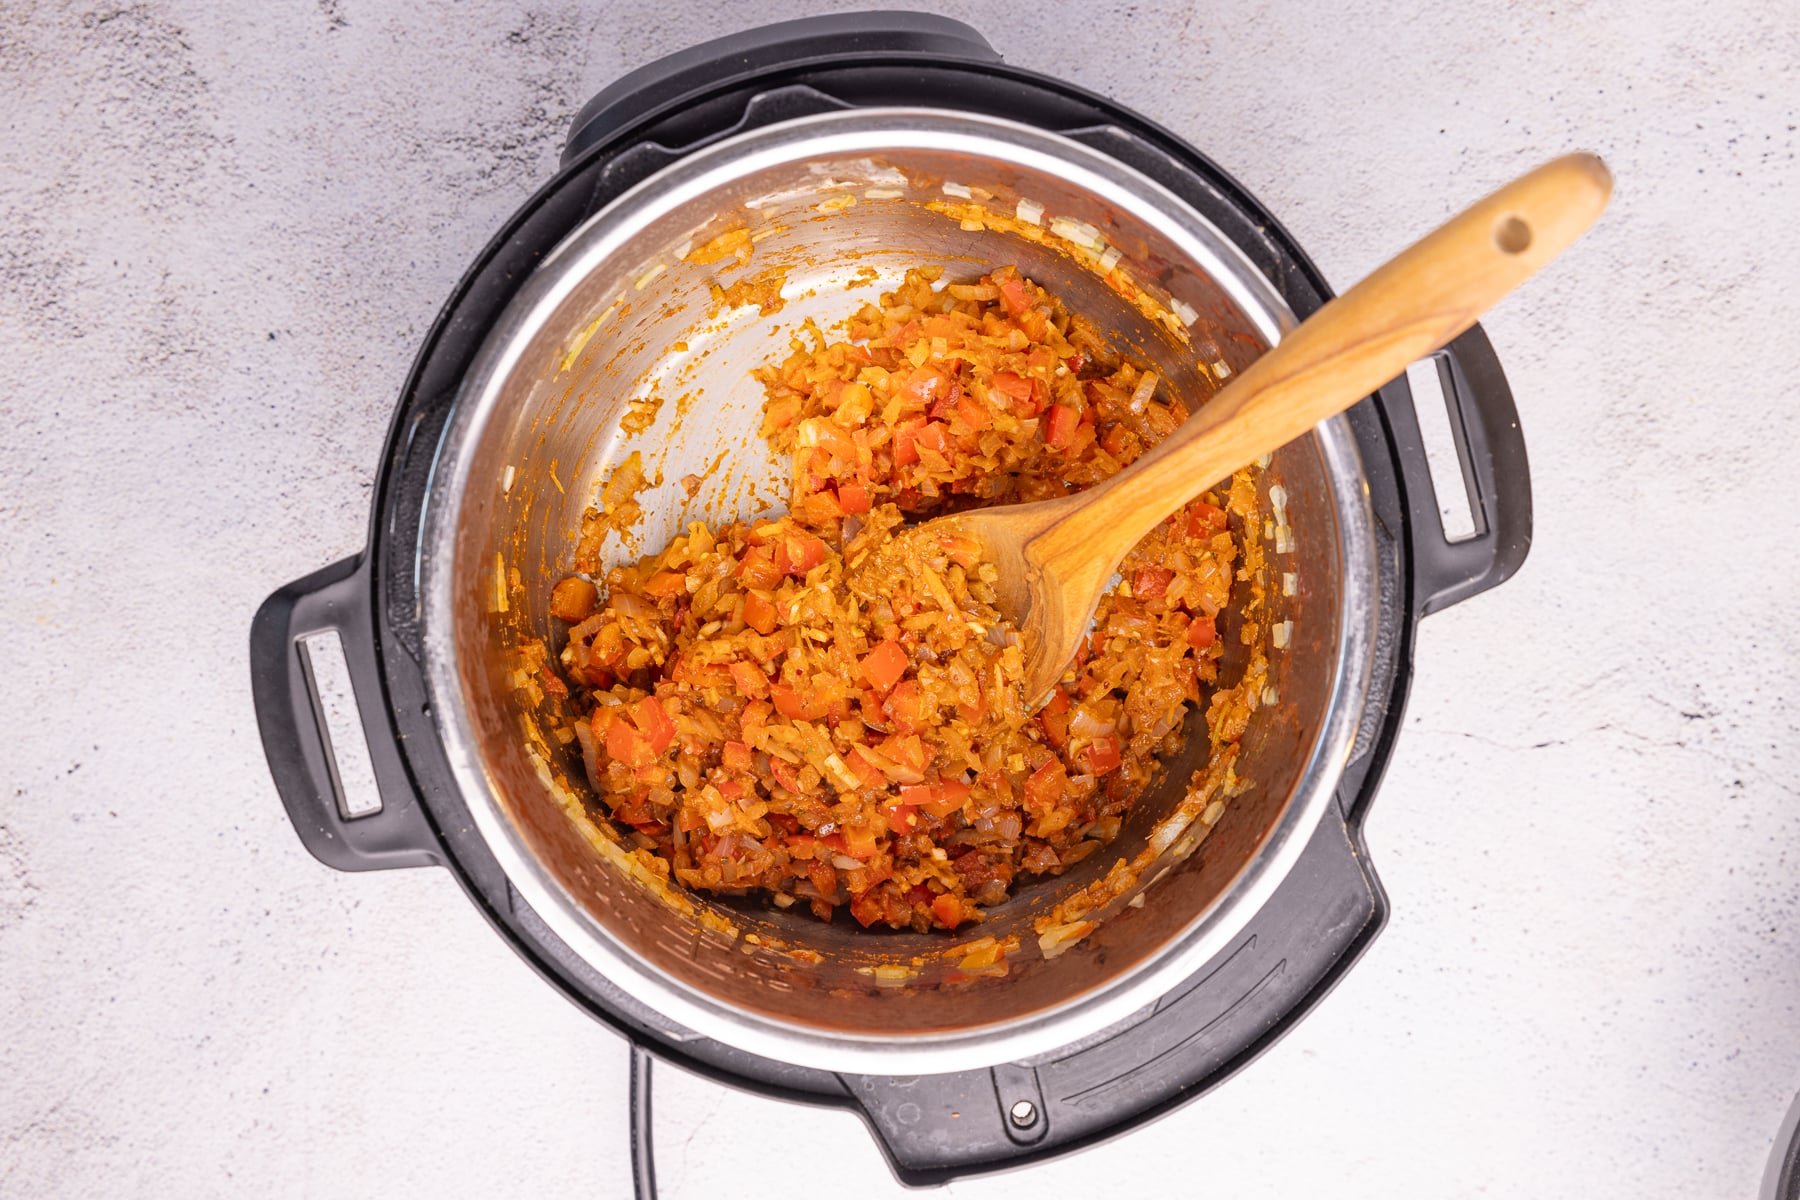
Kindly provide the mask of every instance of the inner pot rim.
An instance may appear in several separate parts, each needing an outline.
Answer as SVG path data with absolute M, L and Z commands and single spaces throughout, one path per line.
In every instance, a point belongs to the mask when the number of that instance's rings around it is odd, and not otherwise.
M 964 153 L 993 163 L 1056 173 L 1069 183 L 1155 228 L 1231 298 L 1270 346 L 1298 322 L 1272 285 L 1216 227 L 1169 191 L 1126 165 L 1061 136 L 1007 120 L 937 109 L 885 108 L 809 116 L 736 135 L 688 156 L 640 183 L 582 224 L 545 258 L 490 331 L 458 392 L 432 468 L 419 542 L 424 663 L 434 725 L 472 820 L 514 889 L 557 937 L 613 984 L 671 1023 L 661 1031 L 677 1041 L 700 1035 L 772 1059 L 820 1069 L 885 1074 L 936 1073 L 1004 1062 L 1053 1051 L 1115 1024 L 1155 1001 L 1226 947 L 1290 872 L 1335 795 L 1366 699 L 1375 622 L 1376 570 L 1371 519 L 1359 452 L 1344 416 L 1322 423 L 1313 433 L 1331 485 L 1341 567 L 1337 651 L 1325 721 L 1294 791 L 1257 852 L 1236 878 L 1156 953 L 1118 978 L 1026 1015 L 987 1024 L 919 1033 L 856 1033 L 804 1025 L 726 1003 L 654 968 L 608 931 L 540 862 L 507 815 L 480 754 L 466 706 L 454 631 L 457 536 L 474 453 L 509 378 L 583 278 L 624 250 L 657 219 L 759 170 L 805 160 L 911 150 Z M 474 567 L 459 573 L 473 587 Z

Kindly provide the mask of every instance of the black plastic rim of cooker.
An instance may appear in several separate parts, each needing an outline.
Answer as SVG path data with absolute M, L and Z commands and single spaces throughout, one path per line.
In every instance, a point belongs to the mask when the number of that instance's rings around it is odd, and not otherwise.
M 1510 391 L 1486 335 L 1475 326 L 1436 358 L 1476 533 L 1455 543 L 1445 537 L 1410 392 L 1403 376 L 1349 411 L 1376 519 L 1380 612 L 1369 704 L 1335 803 L 1295 868 L 1231 946 L 1158 1002 L 1102 1034 L 1027 1062 L 919 1078 L 858 1076 L 787 1065 L 705 1038 L 669 1036 L 669 1023 L 611 985 L 562 943 L 512 888 L 473 826 L 434 731 L 423 674 L 416 558 L 427 479 L 460 383 L 485 334 L 538 262 L 574 228 L 629 187 L 686 154 L 738 131 L 818 112 L 886 105 L 938 106 L 999 116 L 1048 129 L 1116 158 L 1177 193 L 1242 248 L 1302 319 L 1332 295 L 1323 278 L 1275 218 L 1219 167 L 1170 132 L 1100 96 L 1008 64 L 967 24 L 917 13 L 857 13 L 787 22 L 712 41 L 638 69 L 605 89 L 575 117 L 559 171 L 494 237 L 460 282 L 425 339 L 398 403 L 376 482 L 367 550 L 275 592 L 256 614 L 251 637 L 253 688 L 263 742 L 279 792 L 303 844 L 325 864 L 343 870 L 445 865 L 502 936 L 570 1000 L 632 1041 L 635 1086 L 644 1051 L 724 1084 L 791 1101 L 843 1107 L 861 1115 L 900 1182 L 917 1187 L 1049 1159 L 1116 1136 L 1203 1094 L 1258 1056 L 1322 1000 L 1384 925 L 1389 905 L 1363 846 L 1361 824 L 1401 728 L 1419 619 L 1508 579 L 1524 560 L 1531 538 L 1531 497 L 1525 451 Z M 300 639 L 330 630 L 341 638 L 382 803 L 371 815 L 347 818 Z

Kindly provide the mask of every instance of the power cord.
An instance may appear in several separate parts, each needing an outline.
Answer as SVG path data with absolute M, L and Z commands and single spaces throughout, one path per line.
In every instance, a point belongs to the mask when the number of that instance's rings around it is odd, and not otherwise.
M 635 1200 L 656 1200 L 657 1191 L 653 1150 L 652 1077 L 653 1056 L 635 1041 L 630 1044 L 629 1098 L 630 1154 Z

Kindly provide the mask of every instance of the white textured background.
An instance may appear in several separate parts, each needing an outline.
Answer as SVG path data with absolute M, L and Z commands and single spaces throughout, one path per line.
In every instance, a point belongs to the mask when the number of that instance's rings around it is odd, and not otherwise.
M 640 0 L 619 4 L 157 3 L 0 6 L 0 1195 L 15 1196 L 621 1196 L 625 1190 L 622 1043 L 538 982 L 439 871 L 339 876 L 304 854 L 274 797 L 252 720 L 245 646 L 250 615 L 266 592 L 361 545 L 370 480 L 394 397 L 435 309 L 491 231 L 551 171 L 568 116 L 621 71 L 710 34 L 832 6 Z M 1187 136 L 1265 200 L 1340 285 L 1516 169 L 1568 148 L 1598 149 L 1619 177 L 1616 205 L 1593 236 L 1486 321 L 1516 391 L 1535 469 L 1537 545 L 1517 580 L 1426 625 L 1407 732 L 1368 827 L 1395 918 L 1324 1008 L 1249 1071 L 1166 1121 L 1072 1161 L 950 1188 L 952 1196 L 1748 1197 L 1800 1076 L 1800 557 L 1800 366 L 1800 6 L 1775 3 L 1302 4 L 926 4 L 976 23 L 1009 59 L 1112 95 Z M 889 1196 L 898 1190 L 853 1118 L 752 1100 L 664 1069 L 657 1106 L 665 1197 Z

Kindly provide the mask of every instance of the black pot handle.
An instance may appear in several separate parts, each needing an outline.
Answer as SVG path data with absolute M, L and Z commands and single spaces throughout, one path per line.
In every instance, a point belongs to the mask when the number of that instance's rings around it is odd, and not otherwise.
M 1532 537 L 1532 508 L 1529 468 L 1522 433 L 1510 388 L 1485 332 L 1476 324 L 1435 356 L 1474 527 L 1474 534 L 1452 542 L 1445 533 L 1415 410 L 1410 402 L 1383 405 L 1393 431 L 1408 506 L 1415 603 L 1420 616 L 1438 611 L 1500 584 L 1517 572 L 1528 554 Z M 1398 380 L 1395 385 L 1409 401 L 1411 392 Z
M 275 592 L 259 608 L 252 625 L 250 648 L 253 695 L 263 745 L 278 792 L 303 845 L 322 862 L 339 870 L 356 871 L 441 864 L 441 845 L 419 803 L 390 726 L 375 641 L 369 568 L 364 558 L 345 559 Z M 366 758 L 352 741 L 359 732 L 367 747 Z

